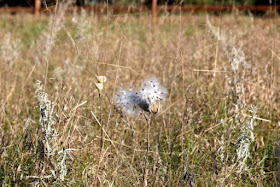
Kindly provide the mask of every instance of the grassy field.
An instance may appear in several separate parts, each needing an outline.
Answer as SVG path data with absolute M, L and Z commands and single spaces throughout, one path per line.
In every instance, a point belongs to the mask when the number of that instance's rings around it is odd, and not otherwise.
M 278 16 L 256 17 L 234 13 L 220 16 L 201 14 L 186 14 L 180 15 L 162 14 L 154 23 L 149 14 L 125 15 L 91 15 L 86 13 L 65 15 L 62 10 L 56 14 L 38 18 L 25 14 L 12 16 L 8 15 L 0 15 L 0 156 L 0 183 L 4 186 L 53 185 L 64 186 L 277 186 L 277 159 L 280 155 L 280 148 L 277 144 L 280 124 L 280 24 Z M 157 115 L 147 114 L 149 120 L 142 116 L 129 116 L 115 108 L 115 95 L 120 88 L 137 88 L 142 81 L 151 77 L 157 77 L 170 93 Z M 103 90 L 98 90 L 95 85 L 96 75 L 108 77 Z

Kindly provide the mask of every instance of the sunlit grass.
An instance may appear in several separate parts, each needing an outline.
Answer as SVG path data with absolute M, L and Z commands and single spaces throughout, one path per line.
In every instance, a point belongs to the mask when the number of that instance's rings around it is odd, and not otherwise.
M 274 151 L 279 132 L 279 95 L 280 91 L 279 60 L 274 54 L 280 55 L 280 41 L 279 33 L 275 31 L 279 26 L 279 18 L 265 19 L 240 15 L 209 16 L 209 21 L 225 35 L 227 47 L 211 33 L 205 15 L 161 15 L 155 24 L 147 14 L 132 16 L 125 15 L 93 16 L 84 13 L 75 15 L 69 14 L 58 25 L 62 28 L 55 33 L 51 26 L 52 17 L 46 16 L 35 18 L 30 15 L 1 15 L 0 29 L 0 110 L 0 184 L 25 186 L 37 181 L 43 181 L 47 184 L 81 186 L 140 186 L 143 182 L 144 170 L 148 171 L 145 178 L 149 186 L 184 186 L 191 183 L 200 186 L 230 185 L 237 186 L 257 185 L 266 186 L 276 186 L 276 163 Z M 156 116 L 151 116 L 149 139 L 149 150 L 147 154 L 147 122 L 143 116 L 129 117 L 119 112 L 115 106 L 115 95 L 120 87 L 127 89 L 140 86 L 142 81 L 151 77 L 158 77 L 169 92 L 166 101 Z M 40 122 L 41 112 L 35 92 L 37 80 L 41 80 L 44 87 L 42 91 L 48 94 L 48 98 L 53 104 L 53 112 L 54 128 L 57 135 L 52 137 L 54 154 L 48 156 L 44 146 Z M 256 108 L 253 134 L 255 138 L 250 145 L 250 157 L 243 163 L 247 170 L 239 171 L 240 163 L 236 159 L 236 140 L 240 137 L 252 115 L 250 111 L 252 107 Z M 55 178 L 52 171 L 60 171 L 55 167 L 61 162 L 59 150 L 71 150 L 72 159 L 67 160 L 67 173 L 64 178 Z M 248 67 L 241 66 L 234 71 L 233 64 L 225 49 L 231 51 L 234 47 L 243 51 Z M 6 61 L 11 53 L 3 53 L 5 47 L 10 46 L 16 40 L 23 44 L 11 62 Z M 108 77 L 101 91 L 96 88 L 96 75 Z M 5 40 L 8 33 L 12 36 L 10 40 Z M 243 106 L 239 103 L 242 99 L 246 102 Z M 241 110 L 235 110 L 237 103 Z M 52 178 L 43 178 L 51 174 Z M 48 40 L 52 33 L 54 38 Z M 12 47 L 7 51 L 15 51 Z M 239 92 L 241 85 L 244 90 Z M 48 57 L 47 50 L 51 50 Z

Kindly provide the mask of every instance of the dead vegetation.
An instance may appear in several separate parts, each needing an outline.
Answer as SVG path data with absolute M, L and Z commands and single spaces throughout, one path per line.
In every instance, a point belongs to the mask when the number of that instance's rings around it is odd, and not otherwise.
M 31 15 L 1 16 L 0 45 L 0 158 L 0 181 L 5 186 L 45 185 L 88 186 L 209 186 L 256 186 L 276 186 L 277 170 L 274 149 L 279 137 L 280 48 L 279 17 L 264 18 L 233 14 L 219 16 L 207 15 L 171 15 L 167 13 L 158 18 L 157 23 L 153 23 L 150 16 L 145 14 L 129 15 L 113 15 L 101 16 L 89 15 L 85 12 L 63 16 L 61 12 L 35 20 Z M 119 88 L 138 87 L 142 80 L 154 76 L 159 78 L 169 93 L 167 100 L 159 113 L 151 117 L 150 130 L 143 116 L 129 117 L 115 109 L 114 98 Z M 101 90 L 96 88 L 96 75 L 108 77 Z M 149 148 L 147 153 L 147 130 L 149 130 Z

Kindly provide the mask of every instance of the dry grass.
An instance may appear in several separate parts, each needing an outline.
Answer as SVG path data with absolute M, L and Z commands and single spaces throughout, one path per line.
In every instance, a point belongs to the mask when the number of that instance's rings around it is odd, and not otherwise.
M 187 185 L 206 186 L 276 186 L 277 177 L 276 162 L 274 152 L 276 143 L 279 138 L 280 76 L 280 26 L 278 17 L 264 18 L 232 14 L 220 16 L 209 15 L 209 21 L 217 31 L 216 37 L 207 23 L 206 15 L 161 15 L 154 24 L 148 14 L 108 16 L 86 15 L 86 13 L 65 16 L 59 13 L 55 16 L 43 16 L 39 19 L 34 19 L 31 15 L 1 16 L 0 45 L 0 111 L 0 180 L 3 186 L 24 186 L 32 183 L 36 185 L 50 184 L 71 186 L 139 186 L 145 184 L 152 186 L 183 186 Z M 154 76 L 158 77 L 169 92 L 168 98 L 160 113 L 152 117 L 149 138 L 149 151 L 146 155 L 147 137 L 147 125 L 144 117 L 131 118 L 121 114 L 114 108 L 114 95 L 120 87 L 129 88 L 138 86 L 142 80 Z M 41 116 L 45 105 L 38 101 L 37 80 L 41 80 L 43 88 L 40 93 L 46 93 L 52 122 L 50 125 L 53 129 L 47 137 L 44 133 Z M 100 92 L 95 88 L 96 75 L 106 75 L 108 80 L 104 85 L 104 89 Z M 248 157 L 239 154 L 245 150 Z M 51 148 L 47 150 L 46 141 Z

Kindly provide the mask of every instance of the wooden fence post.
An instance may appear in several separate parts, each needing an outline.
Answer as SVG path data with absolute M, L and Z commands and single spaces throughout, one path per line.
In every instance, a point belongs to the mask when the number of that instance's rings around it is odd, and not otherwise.
M 152 3 L 152 16 L 153 20 L 156 20 L 157 16 L 157 0 L 153 0 Z
M 35 15 L 37 16 L 41 15 L 40 14 L 41 0 L 35 0 Z

